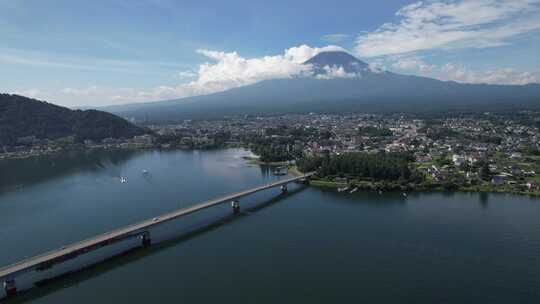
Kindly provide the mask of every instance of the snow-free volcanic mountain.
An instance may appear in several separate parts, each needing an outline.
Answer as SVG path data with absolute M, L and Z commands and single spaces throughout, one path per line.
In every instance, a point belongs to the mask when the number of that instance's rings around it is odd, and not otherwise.
M 345 52 L 341 51 L 330 51 L 328 52 L 323 52 L 318 54 L 305 62 L 304 64 L 312 65 L 314 74 L 319 75 L 328 73 L 328 69 L 337 69 L 341 68 L 347 73 L 351 74 L 356 74 L 364 72 L 368 70 L 369 68 L 368 64 Z
M 313 72 L 312 76 L 268 80 L 218 93 L 159 102 L 108 107 L 103 109 L 122 116 L 148 121 L 176 121 L 186 119 L 206 119 L 245 114 L 264 115 L 291 113 L 326 112 L 439 112 L 502 111 L 528 109 L 540 109 L 540 85 L 534 84 L 520 86 L 504 85 L 467 84 L 373 70 L 365 63 L 345 52 L 322 52 L 304 63 L 311 65 Z M 346 71 L 346 77 L 333 77 L 330 72 L 336 68 Z

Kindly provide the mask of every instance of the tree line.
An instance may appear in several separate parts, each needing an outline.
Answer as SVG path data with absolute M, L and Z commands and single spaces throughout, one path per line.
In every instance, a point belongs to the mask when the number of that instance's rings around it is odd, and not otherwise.
M 317 171 L 321 177 L 327 177 L 338 176 L 377 180 L 409 180 L 411 177 L 411 171 L 408 164 L 412 161 L 411 155 L 404 153 L 382 153 L 372 154 L 359 152 L 331 155 L 308 157 L 301 158 L 297 162 L 297 166 L 301 171 L 306 172 Z

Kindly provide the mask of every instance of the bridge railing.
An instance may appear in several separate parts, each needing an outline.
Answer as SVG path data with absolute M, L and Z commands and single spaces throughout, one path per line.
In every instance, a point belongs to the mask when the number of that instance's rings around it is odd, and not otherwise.
M 159 220 L 149 219 L 91 237 L 68 245 L 58 249 L 54 249 L 38 255 L 29 257 L 4 267 L 0 267 L 0 281 L 20 273 L 33 269 L 41 264 L 84 249 L 97 245 L 101 243 L 130 235 L 149 228 L 191 213 L 217 205 L 241 197 L 257 192 L 284 184 L 313 176 L 316 172 L 311 172 L 303 175 L 278 181 L 246 190 L 237 192 L 218 198 L 209 200 L 202 203 L 170 212 L 157 217 Z M 28 267 L 20 267 L 26 264 Z M 110 235 L 114 237 L 106 238 Z

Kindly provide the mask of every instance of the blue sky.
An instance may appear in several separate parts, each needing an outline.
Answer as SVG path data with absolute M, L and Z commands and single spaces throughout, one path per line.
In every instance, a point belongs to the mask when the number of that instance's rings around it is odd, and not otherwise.
M 499 0 L 389 1 L 299 1 L 239 1 L 101 0 L 86 1 L 66 0 L 0 0 L 0 92 L 17 93 L 68 106 L 101 105 L 160 100 L 215 92 L 271 78 L 283 78 L 306 72 L 300 63 L 321 51 L 343 49 L 371 64 L 374 68 L 464 82 L 522 84 L 540 81 L 540 0 Z

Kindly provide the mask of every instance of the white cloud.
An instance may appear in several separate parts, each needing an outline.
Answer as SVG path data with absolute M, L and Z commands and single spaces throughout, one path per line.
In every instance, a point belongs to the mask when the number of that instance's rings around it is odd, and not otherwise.
M 154 67 L 177 68 L 184 67 L 185 65 L 173 62 L 153 61 L 140 61 L 120 60 L 102 59 L 83 57 L 59 56 L 43 54 L 38 53 L 4 48 L 0 48 L 0 64 L 13 65 L 20 65 L 34 67 L 75 70 L 106 72 L 117 72 L 131 74 L 140 74 L 149 75 L 148 67 Z
M 16 94 L 32 98 L 42 98 L 43 94 L 44 94 L 41 90 L 33 88 L 29 88 L 31 89 L 27 89 L 18 91 L 11 92 L 14 94 Z
M 284 57 L 294 62 L 298 63 L 302 63 L 308 60 L 318 54 L 322 52 L 337 51 L 348 51 L 343 48 L 339 46 L 331 45 L 319 48 L 314 48 L 306 45 L 302 45 L 297 47 L 293 47 L 285 50 Z
M 323 68 L 325 72 L 325 74 L 320 74 L 316 76 L 316 78 L 321 79 L 325 79 L 344 78 L 349 78 L 360 77 L 361 75 L 354 73 L 347 73 L 343 67 L 341 66 L 337 67 L 339 66 L 332 65 L 334 66 L 324 66 Z
M 17 93 L 70 106 L 91 105 L 98 106 L 136 102 L 153 101 L 179 98 L 197 95 L 208 94 L 255 83 L 264 80 L 289 78 L 299 76 L 312 76 L 312 66 L 302 64 L 319 53 L 326 51 L 345 51 L 342 47 L 332 45 L 319 48 L 302 45 L 284 50 L 282 54 L 271 56 L 265 56 L 257 58 L 245 58 L 234 52 L 226 52 L 206 50 L 197 50 L 198 53 L 213 61 L 201 64 L 197 72 L 189 71 L 178 72 L 177 76 L 183 78 L 196 78 L 191 81 L 175 85 L 164 85 L 142 90 L 133 88 L 112 88 L 100 86 L 91 86 L 84 88 L 69 88 L 41 90 L 22 90 Z M 329 74 L 326 78 L 339 77 L 350 77 L 343 69 L 335 68 L 328 68 Z
M 337 46 L 327 46 L 319 48 L 310 47 L 306 45 L 297 46 L 285 50 L 283 54 L 271 56 L 265 56 L 257 58 L 245 58 L 234 52 L 224 52 L 200 49 L 196 51 L 200 54 L 214 61 L 212 62 L 207 62 L 199 66 L 196 79 L 188 83 L 170 87 L 166 86 L 159 87 L 139 95 L 151 100 L 174 98 L 213 93 L 251 84 L 264 80 L 289 78 L 297 76 L 308 76 L 312 74 L 311 66 L 302 64 L 306 61 L 321 52 L 330 51 L 345 50 Z
M 186 71 L 178 71 L 176 74 L 177 77 L 181 79 L 190 78 L 192 78 L 197 77 L 197 73 L 194 71 L 188 70 L 184 70 Z
M 466 68 L 462 65 L 451 63 L 446 63 L 440 70 L 440 79 L 451 80 L 459 82 L 470 83 L 502 84 L 524 85 L 530 83 L 538 83 L 539 79 L 532 72 L 522 72 L 507 68 L 497 69 L 482 71 L 474 71 Z
M 198 50 L 199 53 L 215 61 L 214 63 L 204 63 L 199 68 L 198 75 L 198 79 L 189 84 L 201 88 L 213 88 L 210 90 L 223 90 L 231 88 L 254 83 L 266 79 L 287 78 L 309 72 L 309 66 L 304 65 L 297 59 L 298 55 L 295 51 L 286 50 L 285 54 L 274 56 L 266 56 L 259 58 L 246 59 L 235 52 L 229 53 L 205 50 Z
M 419 74 L 423 76 L 434 78 L 441 80 L 450 80 L 463 83 L 505 84 L 510 85 L 522 85 L 530 83 L 536 83 L 540 82 L 540 74 L 526 71 L 520 71 L 510 68 L 496 68 L 484 70 L 473 70 L 460 63 L 447 63 L 442 65 L 428 64 L 418 57 L 414 56 L 390 56 L 383 59 L 378 59 L 379 62 L 383 62 L 388 65 L 397 72 L 408 72 L 412 74 Z M 536 70 L 540 70 L 539 66 Z
M 394 69 L 406 71 L 418 72 L 424 75 L 430 73 L 434 70 L 435 66 L 434 65 L 430 65 L 426 63 L 422 60 L 418 58 L 414 57 L 406 57 L 402 58 L 398 58 L 397 61 L 392 64 L 392 66 Z
M 346 51 L 342 48 L 337 46 L 329 46 L 318 48 L 302 45 L 284 50 L 281 54 L 254 58 L 245 58 L 235 52 L 226 52 L 206 50 L 197 50 L 198 53 L 208 58 L 209 62 L 201 64 L 197 70 L 185 70 L 177 72 L 177 77 L 183 79 L 184 83 L 173 85 L 163 85 L 144 89 L 134 88 L 117 88 L 101 86 L 73 87 L 20 90 L 16 93 L 68 106 L 98 106 L 172 99 L 212 93 L 247 85 L 269 79 L 283 79 L 301 76 L 313 76 L 312 66 L 302 64 L 319 53 L 325 51 Z M 419 55 L 396 55 L 375 58 L 369 65 L 371 71 L 378 72 L 383 72 L 388 66 L 398 71 L 406 71 L 444 80 L 453 80 L 461 82 L 503 84 L 523 84 L 533 82 L 538 82 L 540 75 L 528 72 L 521 72 L 510 69 L 496 69 L 485 71 L 474 71 L 466 68 L 462 65 L 453 63 L 442 66 L 433 65 L 425 62 Z M 357 77 L 361 75 L 346 72 L 342 67 L 334 66 L 325 66 L 326 75 L 320 75 L 314 76 L 321 79 Z
M 449 48 L 480 48 L 498 46 L 508 43 L 508 38 L 534 30 L 540 29 L 539 0 L 462 0 L 460 1 L 440 1 L 418 2 L 401 8 L 396 14 L 400 21 L 396 23 L 386 23 L 375 31 L 362 34 L 357 38 L 355 51 L 359 56 L 371 57 L 409 53 L 423 50 Z

